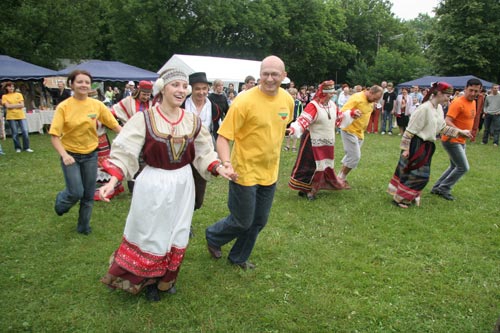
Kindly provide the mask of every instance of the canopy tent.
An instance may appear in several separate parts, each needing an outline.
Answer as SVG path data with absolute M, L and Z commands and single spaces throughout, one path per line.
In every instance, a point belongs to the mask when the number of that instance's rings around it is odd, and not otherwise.
M 448 77 L 434 76 L 426 76 L 421 78 L 406 82 L 398 84 L 397 87 L 400 88 L 416 86 L 426 88 L 430 87 L 433 82 L 443 81 L 453 85 L 454 88 L 459 89 L 464 89 L 466 84 L 468 80 L 474 78 L 479 79 L 482 83 L 484 88 L 490 89 L 493 83 L 484 80 L 476 77 L 472 75 L 468 75 L 466 76 L 452 76 Z
M 174 67 L 182 70 L 189 74 L 196 72 L 205 72 L 207 76 L 208 81 L 212 82 L 216 79 L 219 79 L 226 83 L 233 83 L 237 89 L 239 83 L 243 83 L 246 76 L 251 75 L 257 79 L 260 75 L 260 61 L 217 57 L 202 56 L 175 54 L 161 67 L 161 69 L 157 72 L 160 73 L 166 69 Z
M 0 80 L 35 80 L 42 79 L 45 77 L 53 76 L 57 75 L 57 72 L 46 68 L 42 67 L 5 55 L 0 55 Z
M 90 60 L 79 64 L 70 66 L 58 72 L 57 75 L 66 76 L 76 69 L 86 70 L 90 73 L 95 81 L 135 81 L 146 80 L 153 81 L 157 79 L 158 75 L 159 74 L 149 71 L 117 61 Z

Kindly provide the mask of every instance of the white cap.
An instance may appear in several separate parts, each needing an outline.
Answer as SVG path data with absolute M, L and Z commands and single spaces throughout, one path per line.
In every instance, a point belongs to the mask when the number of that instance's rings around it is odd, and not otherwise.
M 128 84 L 128 85 L 135 86 L 135 83 L 133 81 L 129 81 Z

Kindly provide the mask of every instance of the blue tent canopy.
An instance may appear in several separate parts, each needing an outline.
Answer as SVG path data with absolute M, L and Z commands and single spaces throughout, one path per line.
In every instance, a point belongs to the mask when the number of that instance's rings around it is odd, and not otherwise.
M 466 76 L 452 76 L 448 77 L 436 76 L 425 76 L 421 78 L 406 82 L 398 84 L 397 87 L 400 88 L 418 86 L 421 88 L 426 88 L 430 87 L 433 82 L 443 81 L 453 85 L 454 88 L 460 89 L 464 89 L 466 84 L 468 80 L 474 78 L 479 79 L 483 83 L 483 87 L 489 89 L 494 84 L 492 83 L 476 77 L 472 75 L 468 75 Z
M 5 55 L 0 55 L 0 80 L 34 80 L 41 79 L 45 77 L 56 76 L 58 72 L 42 67 Z
M 154 72 L 149 71 L 117 61 L 112 61 L 90 60 L 77 65 L 70 66 L 56 73 L 61 76 L 66 76 L 76 69 L 86 70 L 90 73 L 95 81 L 135 81 L 146 80 L 153 81 L 158 78 L 158 74 Z

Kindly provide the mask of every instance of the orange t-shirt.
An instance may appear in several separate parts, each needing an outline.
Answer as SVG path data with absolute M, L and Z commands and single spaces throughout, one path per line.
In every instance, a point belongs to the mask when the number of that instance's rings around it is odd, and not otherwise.
M 476 104 L 475 100 L 471 101 L 467 100 L 464 96 L 460 96 L 462 97 L 457 98 L 450 104 L 449 109 L 446 116 L 452 118 L 455 126 L 456 127 L 463 130 L 472 130 L 473 125 L 476 112 Z M 458 143 L 465 144 L 467 138 L 463 137 L 451 138 L 447 136 L 443 135 L 442 141 L 446 141 Z

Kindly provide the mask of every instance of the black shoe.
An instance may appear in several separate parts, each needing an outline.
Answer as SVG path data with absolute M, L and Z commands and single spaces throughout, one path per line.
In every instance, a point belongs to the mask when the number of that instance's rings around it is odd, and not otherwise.
M 77 230 L 77 232 L 84 235 L 88 235 L 91 234 L 92 230 L 89 226 L 89 228 L 85 230 Z
M 215 259 L 220 259 L 222 256 L 222 252 L 220 247 L 215 246 L 211 246 L 211 245 L 207 243 L 207 249 L 211 256 Z
M 400 208 L 405 209 L 409 208 L 410 207 L 406 204 L 402 202 L 397 202 L 396 200 L 392 200 L 392 204 Z
M 54 207 L 54 209 L 56 213 L 58 216 L 61 216 L 65 213 L 63 212 L 58 211 L 56 207 Z
M 429 192 L 432 194 L 437 195 L 441 195 L 441 191 L 437 190 L 439 189 L 434 189 L 434 188 Z
M 310 201 L 312 201 L 316 200 L 316 196 L 314 194 L 308 193 L 307 195 L 307 199 Z
M 252 263 L 247 261 L 240 263 L 234 263 L 230 261 L 231 264 L 235 266 L 237 266 L 244 270 L 252 270 L 256 268 L 255 264 Z
M 145 294 L 146 298 L 148 301 L 157 302 L 161 300 L 160 294 L 156 284 L 151 284 L 153 285 L 149 285 L 146 287 Z
M 302 191 L 299 191 L 298 194 L 299 197 L 306 197 L 307 195 L 307 193 Z
M 445 199 L 450 201 L 454 201 L 455 199 L 456 198 L 449 193 L 441 193 L 440 196 Z

